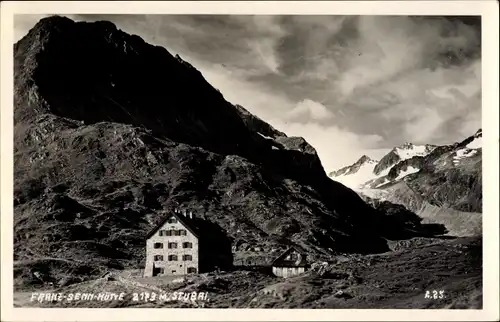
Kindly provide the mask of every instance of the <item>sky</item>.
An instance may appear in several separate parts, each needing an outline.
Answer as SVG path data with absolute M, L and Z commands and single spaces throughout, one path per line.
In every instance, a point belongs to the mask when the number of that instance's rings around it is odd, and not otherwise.
M 446 144 L 459 141 L 475 133 L 481 126 L 481 41 L 480 18 L 465 17 L 352 16 L 177 15 L 71 15 L 72 20 L 85 21 L 108 20 L 127 33 L 139 35 L 149 43 L 165 47 L 172 55 L 178 54 L 202 72 L 203 76 L 233 104 L 239 104 L 289 136 L 303 136 L 317 151 L 325 169 L 329 172 L 353 163 L 365 154 L 378 160 L 392 148 L 407 142 L 418 144 Z M 20 15 L 15 17 L 14 29 L 16 41 L 26 34 L 43 15 Z

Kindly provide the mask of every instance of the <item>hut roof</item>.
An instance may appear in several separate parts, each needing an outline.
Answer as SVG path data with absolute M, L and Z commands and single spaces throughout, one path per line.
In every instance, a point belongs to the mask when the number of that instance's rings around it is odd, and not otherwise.
M 297 248 L 293 246 L 289 248 L 279 256 L 273 261 L 272 266 L 281 267 L 302 267 L 307 266 L 307 262 L 305 253 L 302 252 Z M 297 259 L 293 260 L 286 260 L 287 256 L 292 253 L 296 253 L 297 255 Z
M 199 227 L 197 227 L 195 220 L 194 220 L 183 215 L 175 212 L 169 212 L 150 232 L 146 235 L 146 239 L 148 239 L 152 236 L 162 227 L 163 227 L 169 218 L 174 217 L 188 230 L 196 237 L 199 238 L 200 234 Z

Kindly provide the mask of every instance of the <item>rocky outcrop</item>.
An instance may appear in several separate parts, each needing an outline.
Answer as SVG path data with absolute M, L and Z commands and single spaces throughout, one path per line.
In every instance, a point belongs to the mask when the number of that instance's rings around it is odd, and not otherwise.
M 396 152 L 395 150 L 392 150 L 381 159 L 374 169 L 374 174 L 378 175 L 379 174 L 384 170 L 385 170 L 400 161 L 400 157 L 399 156 Z
M 251 132 L 261 133 L 261 135 L 272 138 L 281 137 L 286 137 L 286 134 L 277 130 L 269 124 L 264 121 L 263 120 L 247 111 L 242 105 L 235 104 L 236 111 L 237 111 L 247 127 Z

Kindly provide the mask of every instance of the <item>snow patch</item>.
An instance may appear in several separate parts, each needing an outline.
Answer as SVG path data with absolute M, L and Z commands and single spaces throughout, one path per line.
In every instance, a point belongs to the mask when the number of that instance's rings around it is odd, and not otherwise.
M 256 133 L 258 134 L 262 137 L 266 139 L 273 140 L 275 140 L 271 137 L 266 136 L 259 132 Z
M 482 137 L 475 137 L 473 141 L 468 144 L 467 144 L 466 148 L 471 149 L 475 149 L 482 148 Z
M 384 180 L 373 188 L 376 188 L 381 187 L 381 186 L 386 184 L 390 182 L 391 181 L 386 178 L 384 178 Z
M 339 182 L 347 186 L 352 189 L 357 189 L 359 188 L 368 181 L 374 178 L 375 176 L 373 172 L 375 165 L 376 167 L 376 162 L 367 162 L 360 166 L 357 172 L 351 174 L 345 175 L 343 174 L 333 178 L 334 180 Z
M 378 199 L 383 201 L 387 199 L 388 192 L 383 190 L 375 189 L 358 189 L 355 191 L 359 194 L 361 194 L 373 199 Z
M 412 146 L 402 148 L 400 147 L 396 148 L 396 152 L 401 159 L 401 161 L 404 160 L 409 159 L 415 156 L 424 156 L 428 155 L 431 151 L 429 151 L 425 145 L 410 145 Z
M 392 166 L 391 166 L 385 169 L 378 174 L 377 177 L 382 177 L 387 176 L 390 171 L 394 165 Z M 396 162 L 395 166 L 397 164 Z
M 408 166 L 406 170 L 400 172 L 397 178 L 395 178 L 396 181 L 401 179 L 406 176 L 410 174 L 412 174 L 420 171 L 421 170 L 412 166 Z
M 478 150 L 465 148 L 466 149 L 461 149 L 456 151 L 456 154 L 453 158 L 453 163 L 456 165 L 460 163 L 460 160 L 466 158 L 474 156 L 477 152 L 477 151 Z

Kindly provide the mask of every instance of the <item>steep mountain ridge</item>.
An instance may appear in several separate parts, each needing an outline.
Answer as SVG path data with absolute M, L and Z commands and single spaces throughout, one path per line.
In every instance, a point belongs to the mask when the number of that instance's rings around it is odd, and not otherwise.
M 74 263 L 74 275 L 94 275 L 106 267 L 139 267 L 144 259 L 144 235 L 163 217 L 164 212 L 179 207 L 189 208 L 198 216 L 218 226 L 232 243 L 235 261 L 251 259 L 254 264 L 267 262 L 293 242 L 306 249 L 312 259 L 327 258 L 336 252 L 378 253 L 389 250 L 385 238 L 398 238 L 400 231 L 406 231 L 406 223 L 365 203 L 356 193 L 326 176 L 315 150 L 303 138 L 288 137 L 240 107 L 234 106 L 204 80 L 200 72 L 183 60 L 170 54 L 166 49 L 146 44 L 140 37 L 126 34 L 108 22 L 85 23 L 55 16 L 43 19 L 14 46 L 15 66 L 14 236 L 15 262 L 49 259 L 49 263 Z M 16 276 L 24 277 L 26 272 L 21 270 Z

